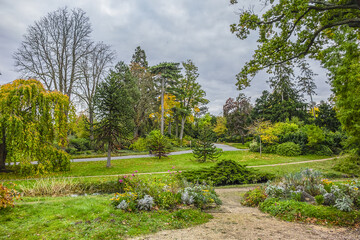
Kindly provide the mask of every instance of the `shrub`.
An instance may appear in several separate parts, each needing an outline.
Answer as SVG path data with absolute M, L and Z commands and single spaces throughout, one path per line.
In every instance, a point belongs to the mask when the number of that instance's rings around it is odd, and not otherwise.
M 259 142 L 258 144 L 256 140 L 253 140 L 249 145 L 249 150 L 252 152 L 258 152 L 260 151 L 260 147 Z
M 297 156 L 301 154 L 301 149 L 299 145 L 292 142 L 287 142 L 285 143 L 279 144 L 277 147 L 276 153 L 280 155 L 287 156 Z
M 239 164 L 234 161 L 230 160 L 223 160 L 220 162 L 216 163 L 216 165 L 212 167 L 207 168 L 203 168 L 199 170 L 188 171 L 184 172 L 179 176 L 191 182 L 197 182 L 201 181 L 212 182 L 215 186 L 224 185 L 245 184 L 250 183 L 254 183 L 265 182 L 274 177 L 275 176 L 271 174 L 258 172 L 257 170 L 246 168 L 246 166 Z
M 148 146 L 147 146 L 148 144 L 146 140 L 146 139 L 139 137 L 141 138 L 139 138 L 132 144 L 131 144 L 129 148 L 133 150 L 140 151 L 146 151 L 148 150 Z
M 333 155 L 333 152 L 328 146 L 320 144 L 321 145 L 317 145 L 315 149 L 316 149 L 315 152 L 316 155 L 329 156 Z
M 267 198 L 267 196 L 264 189 L 259 187 L 254 189 L 253 189 L 246 192 L 241 203 L 246 206 L 255 207 L 256 207 Z
M 350 155 L 343 158 L 340 158 L 337 163 L 333 168 L 334 170 L 348 174 L 355 177 L 360 176 L 360 160 L 359 156 L 355 155 Z
M 160 131 L 158 130 L 153 130 L 147 137 L 148 148 L 151 152 L 154 155 L 160 159 L 162 157 L 166 157 L 168 153 L 171 149 L 171 145 L 169 140 L 166 136 L 162 135 Z
M 15 184 L 10 183 L 6 184 L 8 186 L 5 186 L 5 184 L 0 183 L 0 210 L 9 207 L 14 207 L 14 200 L 20 198 L 20 194 L 14 189 L 15 185 Z
M 277 150 L 277 148 L 278 144 L 273 144 L 271 145 L 265 146 L 262 150 L 263 153 L 267 153 L 276 154 Z
M 139 210 L 145 210 L 150 211 L 154 204 L 154 199 L 150 196 L 149 195 L 145 195 L 143 198 L 138 200 L 138 202 L 137 206 Z
M 69 148 L 74 148 L 78 151 L 83 151 L 90 150 L 91 148 L 90 140 L 86 138 L 73 138 L 73 137 L 69 139 Z

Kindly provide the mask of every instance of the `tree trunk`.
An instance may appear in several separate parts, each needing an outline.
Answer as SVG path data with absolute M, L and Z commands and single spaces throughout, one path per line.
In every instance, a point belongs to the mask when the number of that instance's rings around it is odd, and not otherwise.
M 315 106 L 314 102 L 313 104 L 313 99 L 311 93 L 310 95 L 311 103 L 313 112 L 314 120 L 316 120 Z
M 178 130 L 178 117 L 176 117 L 175 120 L 175 135 L 177 139 L 179 137 Z
M 171 124 L 171 120 L 169 119 L 168 129 L 168 133 L 171 138 L 171 131 L 172 125 Z
M 139 129 L 139 127 L 137 126 L 135 126 L 134 131 L 133 138 L 136 139 L 138 135 Z
M 94 138 L 94 128 L 93 123 L 94 121 L 93 110 L 92 106 L 89 106 L 89 119 L 90 127 L 89 125 L 90 134 L 90 138 L 91 144 L 93 144 Z
M 162 78 L 161 89 L 161 134 L 164 134 L 164 90 L 165 92 L 164 85 L 165 85 L 164 80 L 165 82 L 164 78 Z
M 0 145 L 0 172 L 3 171 L 5 171 L 6 166 L 5 164 L 7 152 L 6 147 L 6 138 L 5 133 L 6 135 L 5 128 L 3 128 L 2 131 L 2 143 Z
M 107 163 L 106 167 L 109 168 L 111 167 L 111 151 L 112 145 L 110 140 L 108 143 L 108 150 L 107 159 Z
M 180 137 L 180 143 L 182 147 L 182 142 L 184 130 L 185 120 L 186 122 L 186 117 L 184 116 L 182 116 L 181 121 Z

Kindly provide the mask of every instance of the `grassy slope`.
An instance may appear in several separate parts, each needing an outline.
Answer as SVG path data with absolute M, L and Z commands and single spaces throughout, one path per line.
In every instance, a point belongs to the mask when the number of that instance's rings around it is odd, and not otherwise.
M 197 210 L 183 210 L 171 212 L 163 211 L 158 211 L 134 213 L 126 213 L 120 210 L 114 209 L 110 204 L 110 195 L 101 195 L 99 196 L 83 196 L 75 198 L 69 197 L 60 197 L 54 198 L 48 197 L 42 198 L 40 202 L 34 198 L 27 198 L 25 202 L 20 203 L 14 208 L 0 211 L 0 239 L 108 239 L 121 239 L 127 236 L 132 236 L 154 232 L 166 229 L 182 228 L 207 222 L 212 216 Z

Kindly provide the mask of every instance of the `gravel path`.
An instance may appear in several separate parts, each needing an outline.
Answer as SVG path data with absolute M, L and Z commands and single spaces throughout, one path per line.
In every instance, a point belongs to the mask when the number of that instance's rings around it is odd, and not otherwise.
M 282 221 L 261 212 L 256 208 L 245 207 L 240 204 L 241 195 L 249 188 L 235 188 L 231 189 L 216 189 L 222 200 L 223 204 L 220 209 L 210 212 L 215 218 L 205 224 L 185 229 L 160 231 L 154 234 L 138 237 L 133 239 L 173 239 L 196 240 L 204 239 L 209 240 L 236 239 L 254 239 L 258 240 L 263 239 L 293 239 L 306 240 L 318 239 L 335 240 L 339 239 L 356 240 L 360 240 L 360 229 L 355 230 L 346 228 L 334 227 L 327 227 L 307 224 L 288 222 Z
M 147 158 L 154 157 L 154 155 L 146 154 L 144 155 L 137 155 L 123 156 L 113 157 L 110 159 L 114 160 L 125 159 L 144 158 Z M 224 151 L 243 151 L 247 149 L 238 149 L 234 147 L 223 144 L 214 144 L 216 147 L 221 149 Z M 98 158 L 91 158 L 73 159 L 70 161 L 74 162 L 81 162 L 100 161 L 106 161 L 107 159 L 107 157 L 102 157 Z M 172 152 L 167 155 L 180 155 L 190 153 L 192 153 L 192 150 L 186 150 L 184 151 Z

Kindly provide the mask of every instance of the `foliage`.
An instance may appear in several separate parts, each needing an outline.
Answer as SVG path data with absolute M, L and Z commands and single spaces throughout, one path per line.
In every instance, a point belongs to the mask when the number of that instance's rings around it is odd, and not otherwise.
M 202 162 L 203 163 L 207 161 L 215 161 L 220 157 L 222 153 L 222 149 L 217 149 L 215 145 L 212 142 L 212 132 L 205 128 L 201 130 L 199 138 L 196 143 L 193 149 L 193 155 L 198 162 Z
M 155 178 L 153 181 L 141 179 L 133 173 L 132 176 L 125 176 L 119 179 L 119 183 L 121 186 L 123 193 L 116 193 L 112 199 L 112 204 L 117 208 L 128 211 L 143 210 L 150 210 L 159 208 L 168 210 L 176 208 L 180 204 L 193 205 L 198 208 L 207 208 L 213 204 L 220 205 L 221 201 L 218 197 L 214 190 L 214 188 L 207 184 L 193 184 L 185 181 L 181 182 L 170 174 L 170 176 L 161 178 Z
M 354 176 L 360 176 L 360 160 L 359 156 L 350 154 L 350 155 L 345 156 L 344 158 L 340 158 L 336 164 L 333 168 L 338 171 L 349 174 L 349 175 Z
M 187 186 L 182 190 L 181 191 L 180 190 L 182 203 L 186 204 L 187 205 L 192 205 L 192 203 L 195 207 L 203 209 L 207 207 L 212 204 L 221 205 L 222 203 L 218 196 L 217 195 L 213 187 L 204 183 L 202 184 L 195 184 Z
M 22 173 L 27 174 L 40 173 L 38 174 L 54 171 L 60 171 L 69 170 L 70 163 L 69 159 L 69 155 L 58 149 L 67 145 L 67 134 L 69 123 L 73 115 L 73 110 L 70 105 L 69 100 L 67 96 L 55 91 L 51 92 L 45 90 L 42 84 L 36 80 L 23 80 L 19 79 L 7 84 L 1 86 L 0 91 L 0 168 L 5 168 L 5 160 L 9 163 L 19 163 L 20 168 Z M 30 163 L 37 160 L 37 164 Z
M 260 151 L 260 147 L 259 143 L 255 140 L 251 142 L 249 146 L 249 150 L 252 152 L 258 152 Z
M 340 123 L 336 115 L 336 110 L 335 112 L 334 106 L 330 105 L 331 104 L 323 101 L 322 101 L 318 107 L 319 111 L 317 114 L 318 115 L 316 119 L 315 120 L 315 124 L 320 127 L 323 127 L 329 130 L 334 132 L 340 129 Z
M 78 151 L 83 151 L 90 150 L 91 148 L 90 144 L 90 139 L 88 138 L 78 138 L 70 137 L 69 142 L 69 143 L 68 147 L 72 147 L 76 149 Z
M 20 198 L 20 194 L 14 189 L 15 185 L 16 184 L 11 183 L 3 184 L 5 183 L 0 183 L 0 210 L 4 209 L 8 207 L 14 207 L 14 200 L 16 200 Z
M 247 191 L 243 197 L 243 199 L 241 203 L 243 205 L 252 207 L 256 207 L 267 198 L 264 188 L 257 187 L 257 188 Z
M 309 223 L 315 223 L 327 225 L 354 226 L 360 221 L 360 215 L 359 211 L 347 212 L 342 211 L 337 209 L 333 207 L 329 207 L 320 205 L 313 205 L 303 202 L 292 200 L 280 200 L 273 198 L 268 198 L 262 203 L 260 203 L 259 207 L 261 211 L 268 213 L 273 216 L 275 216 L 288 221 L 299 221 Z
M 265 182 L 268 180 L 273 178 L 273 174 L 262 173 L 258 172 L 243 165 L 241 165 L 231 160 L 223 160 L 215 164 L 215 166 L 198 170 L 188 171 L 183 172 L 180 177 L 185 179 L 191 182 L 198 182 L 205 181 L 212 182 L 215 186 L 226 185 L 242 184 L 253 183 Z
M 139 137 L 141 138 L 139 138 L 132 144 L 131 144 L 129 148 L 137 151 L 144 151 L 148 150 L 147 145 L 148 144 L 146 140 L 146 139 Z
M 276 153 L 280 155 L 287 156 L 297 156 L 301 154 L 301 149 L 299 145 L 292 142 L 286 142 L 281 144 L 280 144 L 277 146 Z
M 121 145 L 122 140 L 126 139 L 133 129 L 133 117 L 134 111 L 132 107 L 133 98 L 136 93 L 136 90 L 134 80 L 130 73 L 129 69 L 123 62 L 119 62 L 115 67 L 115 70 L 112 70 L 106 80 L 99 85 L 94 100 L 95 113 L 97 118 L 99 121 L 96 125 L 96 129 L 95 133 L 97 141 L 108 145 L 108 154 L 107 167 L 111 167 L 111 152 L 115 147 L 116 144 Z
M 324 195 L 317 195 L 316 197 L 315 195 L 315 200 L 318 205 L 320 205 L 324 204 L 325 199 Z
M 227 132 L 228 130 L 226 126 L 227 122 L 226 118 L 221 116 L 218 116 L 216 119 L 216 125 L 214 129 L 213 130 L 216 134 L 219 138 L 220 137 L 224 136 Z
M 166 136 L 162 135 L 160 131 L 158 130 L 153 130 L 147 137 L 148 148 L 151 152 L 151 153 L 160 159 L 162 157 L 166 157 L 168 153 L 171 148 L 171 145 L 168 138 Z
M 223 107 L 223 113 L 226 120 L 226 126 L 231 136 L 238 135 L 242 136 L 242 142 L 244 137 L 247 133 L 249 129 L 247 129 L 251 122 L 250 114 L 252 107 L 250 102 L 250 98 L 246 98 L 244 94 L 240 94 L 236 99 L 231 98 L 227 99 L 227 100 Z

